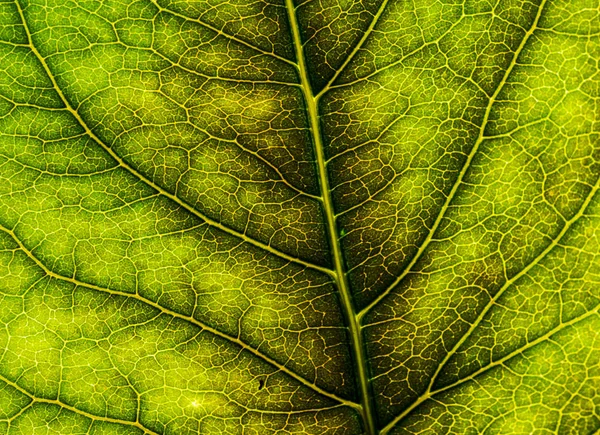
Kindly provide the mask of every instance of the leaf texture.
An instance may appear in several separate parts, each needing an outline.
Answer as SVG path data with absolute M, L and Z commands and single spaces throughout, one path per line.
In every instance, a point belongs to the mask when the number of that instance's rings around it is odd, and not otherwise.
M 600 9 L 599 0 L 106 0 L 0 0 L 0 435 L 380 434 L 596 434 L 600 429 Z

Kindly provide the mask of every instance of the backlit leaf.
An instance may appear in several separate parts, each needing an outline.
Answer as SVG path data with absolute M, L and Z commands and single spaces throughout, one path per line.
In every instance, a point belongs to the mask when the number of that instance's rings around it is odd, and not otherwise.
M 0 0 L 0 435 L 381 434 L 594 434 L 600 430 L 600 0 Z

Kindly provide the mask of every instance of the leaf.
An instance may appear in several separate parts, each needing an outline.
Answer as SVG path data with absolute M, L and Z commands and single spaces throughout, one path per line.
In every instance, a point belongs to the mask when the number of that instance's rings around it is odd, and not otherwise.
M 600 431 L 600 193 L 600 3 L 596 0 L 259 1 L 175 0 L 1 0 L 0 13 L 0 434 L 382 434 L 589 434 Z

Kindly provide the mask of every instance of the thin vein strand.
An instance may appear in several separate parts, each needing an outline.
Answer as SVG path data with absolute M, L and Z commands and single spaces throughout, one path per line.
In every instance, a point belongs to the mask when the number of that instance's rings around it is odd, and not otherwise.
M 361 320 L 375 307 L 391 293 L 405 278 L 412 270 L 422 256 L 432 240 L 440 224 L 445 216 L 465 177 L 481 145 L 486 140 L 485 130 L 489 121 L 492 109 L 500 93 L 506 84 L 509 77 L 517 64 L 518 58 L 537 27 L 543 8 L 547 0 L 544 0 L 540 5 L 536 16 L 530 28 L 526 33 L 519 46 L 515 52 L 511 61 L 495 91 L 488 102 L 479 132 L 478 136 L 462 167 L 460 172 L 453 185 L 450 192 L 446 198 L 443 205 L 425 239 L 421 244 L 417 252 L 399 276 L 394 280 L 390 286 L 360 312 L 358 316 Z
M 0 380 L 26 396 L 31 400 L 30 406 L 36 403 L 55 405 L 72 412 L 90 419 L 93 421 L 98 421 L 119 424 L 137 428 L 144 432 L 144 434 L 151 435 L 160 435 L 160 434 L 149 429 L 140 423 L 135 421 L 131 421 L 109 417 L 105 417 L 90 413 L 67 404 L 59 399 L 49 399 L 39 398 L 24 388 L 0 374 Z
M 364 45 L 366 41 L 373 31 L 386 8 L 390 0 L 384 0 L 381 4 L 379 8 L 366 31 L 363 34 L 361 38 L 351 52 L 324 87 L 315 98 L 317 101 L 327 92 L 337 79 L 345 70 L 352 60 Z
M 589 311 L 561 324 L 534 340 L 506 355 L 500 359 L 489 364 L 472 373 L 464 378 L 460 379 L 453 383 L 435 390 L 428 391 L 422 395 L 409 407 L 405 410 L 384 428 L 381 430 L 380 435 L 385 435 L 419 406 L 436 395 L 457 387 L 469 381 L 473 380 L 492 369 L 501 365 L 542 343 L 551 340 L 553 336 L 568 327 L 573 326 L 587 319 L 592 316 L 600 314 L 600 304 Z
M 157 191 L 208 224 L 224 232 L 272 254 L 282 259 L 319 271 L 332 277 L 334 276 L 334 272 L 328 268 L 311 263 L 279 250 L 269 245 L 254 239 L 243 233 L 235 230 L 223 224 L 212 219 L 200 212 L 194 207 L 187 202 L 163 188 L 146 177 L 122 159 L 117 153 L 95 134 L 71 104 L 63 93 L 45 59 L 39 52 L 33 43 L 30 30 L 27 23 L 19 0 L 15 1 L 27 36 L 30 48 L 42 66 L 46 74 L 51 81 L 59 97 L 65 106 L 65 110 L 69 112 L 86 132 L 91 139 L 95 142 L 105 151 L 122 167 L 141 181 L 153 189 Z
M 236 345 L 245 350 L 318 393 L 324 396 L 343 404 L 355 408 L 359 407 L 356 403 L 342 398 L 318 386 L 313 382 L 296 373 L 281 363 L 275 360 L 262 352 L 239 339 L 222 332 L 200 321 L 192 316 L 185 315 L 169 309 L 155 302 L 136 293 L 131 293 L 110 289 L 84 282 L 72 277 L 67 277 L 54 272 L 50 269 L 26 247 L 14 231 L 0 224 L 0 230 L 10 236 L 24 253 L 48 276 L 72 284 L 76 286 L 83 287 L 103 293 L 137 300 L 160 311 L 160 312 L 170 316 L 184 321 Z
M 195 19 L 162 6 L 161 6 L 157 0 L 150 0 L 154 5 L 159 10 L 187 21 L 196 23 L 224 37 L 247 47 L 261 54 L 272 57 L 295 67 L 297 66 L 294 62 L 273 52 L 266 51 L 236 36 L 229 34 L 218 28 L 213 26 L 199 18 Z
M 565 224 L 560 232 L 545 249 L 530 262 L 521 271 L 505 282 L 503 286 L 498 291 L 481 312 L 466 332 L 447 354 L 438 367 L 430 381 L 430 388 L 432 388 L 440 373 L 446 364 L 462 345 L 472 334 L 479 325 L 486 315 L 506 291 L 521 278 L 525 276 L 550 253 L 553 249 L 557 247 L 570 229 L 585 213 L 592 200 L 600 187 L 600 176 L 599 176 L 594 187 L 593 187 L 577 213 L 569 220 Z

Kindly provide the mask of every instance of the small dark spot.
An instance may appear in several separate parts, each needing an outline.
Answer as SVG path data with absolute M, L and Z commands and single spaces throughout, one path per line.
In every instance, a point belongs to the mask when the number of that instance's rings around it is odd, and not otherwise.
M 263 389 L 265 385 L 265 383 L 264 379 L 259 379 L 259 384 L 258 389 L 259 391 Z

